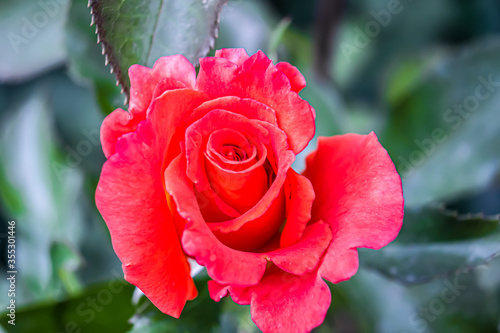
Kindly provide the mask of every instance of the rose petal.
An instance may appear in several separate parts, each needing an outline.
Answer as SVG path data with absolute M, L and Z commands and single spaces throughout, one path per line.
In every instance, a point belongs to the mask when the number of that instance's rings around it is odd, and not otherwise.
M 101 139 L 104 153 L 107 158 L 114 153 L 115 149 L 116 141 L 124 134 L 134 131 L 139 123 L 146 119 L 146 111 L 150 103 L 153 96 L 160 96 L 164 91 L 170 90 L 186 88 L 188 83 L 189 87 L 194 87 L 195 81 L 188 72 L 185 77 L 183 74 L 180 81 L 179 73 L 183 68 L 178 68 L 173 71 L 171 67 L 176 64 L 182 66 L 184 61 L 175 57 L 171 58 L 165 57 L 168 59 L 159 59 L 152 69 L 138 65 L 133 65 L 129 71 L 131 83 L 131 90 L 130 113 L 120 109 L 116 109 L 105 119 L 101 128 Z M 166 77 L 162 79 L 163 75 L 171 75 L 174 77 Z M 137 84 L 139 91 L 135 90 Z M 186 81 L 186 84 L 182 80 Z
M 147 115 L 152 124 L 158 140 L 159 154 L 163 154 L 163 169 L 169 164 L 172 159 L 180 153 L 180 147 L 179 143 L 184 140 L 185 130 L 190 125 L 193 116 L 194 110 L 209 98 L 204 94 L 190 89 L 179 89 L 165 92 L 154 99 Z
M 210 222 L 225 221 L 241 216 L 241 214 L 232 207 L 222 200 L 219 196 L 212 188 L 208 188 L 207 190 L 200 192 L 195 188 L 194 190 L 197 201 L 199 205 L 200 210 L 206 222 Z
M 244 113 L 246 113 L 250 116 L 256 117 L 260 114 L 271 122 L 274 114 L 262 104 L 238 98 L 226 98 L 204 103 L 207 99 L 205 94 L 187 89 L 178 89 L 180 90 L 167 91 L 153 101 L 153 104 L 148 112 L 148 116 L 154 125 L 155 130 L 158 134 L 159 146 L 164 147 L 169 147 L 163 162 L 163 166 L 166 167 L 174 157 L 180 153 L 179 142 L 184 139 L 186 128 L 198 119 L 202 117 L 211 109 L 210 106 L 219 103 L 229 106 L 241 106 Z M 174 131 L 165 131 L 164 128 L 174 128 Z M 197 108 L 194 107 L 201 104 L 201 106 Z M 284 141 L 286 145 L 286 137 Z M 229 216 L 234 218 L 234 215 Z M 230 214 L 227 210 L 226 213 Z
M 257 251 L 274 237 L 285 219 L 285 199 L 283 191 L 280 191 L 275 198 L 271 200 L 268 208 L 258 217 L 254 217 L 251 215 L 244 214 L 229 221 L 217 223 L 208 223 L 209 228 L 218 239 L 224 244 L 234 249 L 242 251 Z M 222 227 L 232 228 L 237 223 L 238 229 L 233 231 L 226 231 Z M 245 216 L 252 216 L 245 220 Z M 264 206 L 260 202 L 258 205 Z
M 274 180 L 269 188 L 256 204 L 242 215 L 231 220 L 222 222 L 209 221 L 209 227 L 224 244 L 237 249 L 249 251 L 254 250 L 263 245 L 275 234 L 285 219 L 284 199 L 279 195 L 286 177 L 286 173 L 294 159 L 294 153 L 288 150 L 285 134 L 276 127 L 266 122 L 249 119 L 241 115 L 221 110 L 213 110 L 199 120 L 193 123 L 186 131 L 186 143 L 185 141 L 187 165 L 186 173 L 188 177 L 195 185 L 197 191 L 203 192 L 211 187 L 207 173 L 208 169 L 205 165 L 202 147 L 206 147 L 207 136 L 218 129 L 222 125 L 237 130 L 242 133 L 252 142 L 260 142 L 267 145 L 268 159 L 277 173 Z M 243 187 L 238 193 L 236 200 L 231 200 L 231 194 L 225 190 L 233 188 L 227 184 L 220 184 L 221 186 L 214 189 L 219 197 L 224 198 L 224 202 L 233 204 L 233 208 L 240 212 L 246 207 L 242 205 L 247 199 L 253 199 L 251 188 L 247 192 Z M 270 184 L 266 178 L 258 181 L 253 181 L 251 186 L 259 186 Z M 264 172 L 257 175 L 259 179 L 268 175 L 260 166 L 261 170 L 257 169 L 252 170 L 252 174 L 259 171 Z M 236 234 L 226 235 L 220 234 L 237 231 L 248 223 L 247 227 Z M 266 189 L 254 188 L 259 193 Z M 275 156 L 279 156 L 278 162 Z M 229 181 L 234 178 L 229 177 Z
M 266 257 L 270 260 L 277 266 L 283 270 L 290 273 L 300 275 L 307 273 L 316 268 L 325 251 L 328 247 L 332 238 L 332 234 L 329 225 L 321 221 L 308 226 L 305 230 L 301 240 L 290 246 L 269 252 L 265 253 Z
M 215 53 L 215 57 L 218 57 L 227 59 L 232 62 L 238 65 L 241 65 L 244 61 L 248 59 L 249 57 L 246 51 L 242 48 L 226 48 L 218 50 Z
M 208 280 L 208 286 L 210 297 L 218 303 L 222 298 L 227 296 L 228 292 L 231 294 L 231 297 L 234 302 L 241 305 L 246 305 L 250 304 L 251 300 L 251 288 L 225 285 L 220 284 L 212 280 Z
M 186 221 L 185 229 L 182 238 L 182 245 L 185 253 L 195 258 L 200 265 L 205 266 L 210 277 L 222 284 L 234 284 L 244 286 L 257 284 L 265 272 L 266 264 L 266 259 L 257 254 L 237 251 L 222 244 L 212 233 L 203 219 L 193 192 L 193 184 L 185 175 L 186 162 L 180 153 L 165 170 L 165 188 L 175 201 L 179 215 Z
M 255 164 L 255 168 L 252 167 L 242 171 L 235 171 L 223 169 L 217 164 L 213 163 L 210 159 L 205 159 L 207 163 L 205 163 L 208 179 L 211 187 L 223 201 L 240 213 L 243 214 L 257 204 L 269 188 L 267 172 L 263 165 L 264 161 L 259 165 Z
M 212 299 L 218 301 L 229 292 L 236 303 L 243 305 L 250 304 L 251 317 L 255 324 L 264 332 L 308 332 L 322 323 L 325 317 L 331 301 L 331 295 L 328 286 L 315 270 L 310 273 L 299 276 L 287 273 L 275 267 L 271 267 L 257 286 L 245 288 L 221 285 L 213 281 L 209 281 L 209 291 Z
M 189 89 L 184 83 L 175 79 L 169 78 L 165 78 L 158 82 L 155 87 L 152 94 L 151 101 L 165 92 L 170 90 L 183 89 Z
M 151 68 L 139 65 L 132 65 L 128 70 L 131 85 L 130 90 L 130 112 L 134 114 L 141 114 L 146 112 L 151 102 L 154 91 L 159 82 L 167 78 L 181 82 L 185 87 L 193 89 L 196 82 L 196 72 L 194 66 L 182 55 L 160 57 Z
M 280 242 L 280 247 L 285 247 L 293 244 L 301 238 L 307 224 L 311 218 L 311 211 L 315 195 L 312 185 L 308 179 L 296 173 L 293 169 L 289 169 L 287 179 L 287 183 L 285 186 L 285 194 L 287 198 L 287 221 L 283 230 Z
M 164 155 L 163 162 L 164 169 L 171 161 L 175 157 L 180 153 L 180 142 L 184 139 L 186 128 L 192 124 L 192 122 L 205 115 L 204 110 L 196 111 L 198 107 L 206 102 L 207 98 L 205 94 L 189 89 L 177 89 L 179 90 L 166 91 L 154 99 L 148 113 L 148 117 L 151 121 L 157 135 L 158 145 L 161 148 L 159 153 Z M 207 214 L 213 216 L 217 216 L 222 219 L 239 216 L 240 214 L 226 204 L 208 189 L 203 194 L 203 198 L 200 197 L 200 202 L 204 209 L 212 209 Z M 216 211 L 211 208 L 220 208 Z M 223 214 L 219 217 L 218 214 Z M 172 129 L 167 131 L 166 129 Z
M 388 154 L 378 141 L 376 136 L 373 132 L 368 135 L 349 134 L 327 138 L 323 137 L 318 138 L 318 150 L 307 157 L 307 166 L 304 175 L 310 179 L 316 194 L 312 214 L 312 221 L 321 219 L 330 224 L 334 237 L 320 269 L 320 275 L 334 283 L 350 278 L 357 269 L 357 256 L 354 249 L 360 247 L 378 249 L 386 245 L 396 238 L 402 224 L 404 202 L 402 193 L 401 180 Z
M 323 259 L 323 262 L 320 268 L 320 275 L 333 283 L 338 283 L 347 280 L 356 274 L 359 266 L 359 260 L 357 248 L 347 248 L 340 242 L 332 241 L 327 253 Z
M 275 111 L 268 106 L 253 99 L 243 98 L 232 96 L 225 96 L 208 101 L 204 103 L 195 111 L 200 117 L 215 109 L 230 111 L 237 114 L 240 114 L 250 119 L 255 119 L 267 122 L 274 125 L 278 125 L 277 121 Z
M 328 286 L 316 271 L 300 276 L 290 274 L 277 269 L 271 269 L 266 274 L 261 281 L 254 289 L 250 306 L 251 316 L 255 324 L 264 332 L 308 332 L 322 323 L 325 317 L 331 302 L 331 295 Z
M 314 135 L 315 130 L 314 119 L 314 112 L 308 103 L 300 98 L 296 92 L 291 90 L 291 82 L 283 72 L 279 71 L 263 53 L 260 51 L 244 61 L 240 66 L 224 58 L 212 57 L 200 59 L 200 68 L 197 83 L 197 89 L 206 93 L 212 98 L 227 96 L 235 96 L 254 99 L 270 107 L 276 111 L 279 127 L 287 133 L 291 149 L 296 153 L 302 151 Z
M 223 233 L 234 232 L 250 221 L 256 220 L 264 215 L 270 208 L 275 200 L 282 191 L 283 185 L 286 179 L 287 172 L 290 168 L 295 158 L 295 154 L 292 151 L 288 150 L 288 146 L 286 136 L 280 129 L 266 122 L 255 120 L 249 120 L 255 130 L 259 129 L 260 141 L 269 145 L 267 148 L 268 155 L 268 159 L 275 173 L 275 178 L 267 192 L 258 203 L 244 214 L 230 221 L 215 223 L 210 223 L 210 229 L 213 231 L 219 231 Z M 224 122 L 228 123 L 230 119 L 244 121 L 243 117 L 235 114 L 229 113 L 221 110 L 217 110 L 212 112 L 215 119 L 225 119 Z M 266 217 L 266 221 L 275 224 L 281 225 L 282 221 L 276 218 Z M 202 179 L 203 175 L 199 174 L 196 179 Z M 264 128 L 267 132 L 262 131 Z
M 209 137 L 205 151 L 205 157 L 213 163 L 220 166 L 221 168 L 237 172 L 245 170 L 252 167 L 262 159 L 267 155 L 267 151 L 264 152 L 265 146 L 260 143 L 251 143 L 242 133 L 231 128 L 222 128 L 211 133 Z M 231 159 L 227 152 L 235 152 L 236 150 L 240 151 L 238 159 L 236 155 Z M 257 146 L 259 149 L 259 155 L 257 152 Z
M 182 241 L 185 252 L 195 257 L 199 264 L 205 266 L 210 276 L 219 283 L 224 284 L 243 286 L 256 284 L 265 271 L 266 259 L 270 260 L 280 267 L 294 273 L 301 274 L 308 272 L 316 268 L 320 259 L 331 239 L 331 233 L 327 224 L 321 222 L 313 224 L 307 228 L 301 240 L 290 247 L 264 253 L 250 253 L 237 251 L 225 246 L 211 233 L 199 212 L 196 200 L 189 185 L 191 183 L 184 174 L 185 163 L 179 155 L 165 171 L 166 190 L 171 194 L 176 203 L 182 203 L 182 208 L 178 207 L 178 212 L 187 222 Z
M 145 118 L 138 117 L 134 117 L 128 112 L 122 109 L 116 109 L 104 119 L 100 132 L 101 142 L 103 149 L 104 155 L 108 158 L 115 153 L 115 147 L 118 140 L 124 134 L 135 131 L 138 124 Z
M 223 128 L 223 129 L 212 131 L 206 143 L 204 163 L 207 177 L 211 187 L 225 203 L 237 210 L 239 213 L 243 213 L 255 205 L 265 193 L 269 187 L 268 180 L 268 176 L 264 165 L 267 155 L 267 151 L 261 142 L 250 143 L 244 134 L 232 128 Z M 230 161 L 226 158 L 215 151 L 228 146 L 224 145 L 230 145 L 233 147 L 241 147 L 244 152 L 245 159 L 241 161 Z M 254 159 L 247 159 L 247 150 L 250 154 L 252 146 L 255 153 Z M 259 147 L 259 159 L 257 159 L 257 151 L 256 146 Z M 207 222 L 216 222 L 221 220 L 207 220 Z M 226 125 L 232 127 L 231 122 Z M 209 158 L 213 155 L 216 159 Z M 211 155 L 206 151 L 212 151 Z
M 296 67 L 286 62 L 280 62 L 276 64 L 276 68 L 287 76 L 290 82 L 291 86 L 291 90 L 296 92 L 299 93 L 306 85 L 306 81 L 304 77 Z
M 157 133 L 164 133 L 162 143 L 165 147 L 169 147 L 168 155 L 165 159 L 164 165 L 167 165 L 174 157 L 178 155 L 180 150 L 179 143 L 185 140 L 185 134 L 187 127 L 204 116 L 209 112 L 215 109 L 224 109 L 244 116 L 250 119 L 257 119 L 271 123 L 277 124 L 275 115 L 273 110 L 261 103 L 248 99 L 244 99 L 237 97 L 225 97 L 208 101 L 208 96 L 202 93 L 188 89 L 178 89 L 180 90 L 167 91 L 154 99 L 150 108 L 148 117 L 155 126 Z M 175 129 L 174 131 L 165 131 L 166 128 Z
M 301 241 L 287 248 L 280 249 L 262 254 L 266 259 L 270 260 L 278 267 L 287 272 L 301 276 L 307 273 L 313 272 L 317 275 L 317 268 L 321 258 L 331 239 L 331 234 L 328 224 L 319 222 L 312 225 L 308 226 Z M 229 293 L 234 301 L 239 304 L 250 304 L 252 293 L 256 287 L 248 287 L 248 288 L 232 285 L 226 285 L 218 283 L 214 281 L 208 281 L 210 295 L 215 301 L 219 301 Z M 276 287 L 281 289 L 281 286 Z
M 198 190 L 203 191 L 210 187 L 204 155 L 211 133 L 220 129 L 228 127 L 239 132 L 252 142 L 261 142 L 265 145 L 264 139 L 268 143 L 272 140 L 271 133 L 256 120 L 251 120 L 241 115 L 232 113 L 224 110 L 213 110 L 187 128 L 185 135 L 185 141 L 187 165 L 186 173 L 189 179 L 195 183 Z M 222 184 L 220 188 L 213 190 L 220 190 L 219 195 L 222 195 L 226 188 L 231 187 L 230 181 L 239 177 L 229 177 L 226 184 Z M 263 182 L 267 185 L 267 181 L 264 178 Z M 238 207 L 233 207 L 238 211 Z
M 118 141 L 115 154 L 110 157 L 104 165 L 96 193 L 96 204 L 110 231 L 114 249 L 123 264 L 125 279 L 140 288 L 151 301 L 163 312 L 178 318 L 186 301 L 195 297 L 197 292 L 190 274 L 190 267 L 181 248 L 179 239 L 167 204 L 162 182 L 158 151 L 155 138 L 149 123 L 143 122 L 138 127 L 136 131 L 123 136 Z

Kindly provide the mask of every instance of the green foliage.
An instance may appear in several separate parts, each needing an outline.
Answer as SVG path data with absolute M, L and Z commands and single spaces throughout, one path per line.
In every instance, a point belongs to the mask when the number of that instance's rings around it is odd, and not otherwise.
M 67 332 L 99 332 L 122 333 L 129 329 L 131 325 L 127 321 L 134 312 L 134 308 L 130 301 L 135 287 L 122 280 L 112 280 L 107 282 L 90 286 L 83 292 L 60 302 L 48 302 L 16 309 L 16 326 L 11 326 L 5 322 L 6 315 L 2 312 L 2 319 L 0 323 L 12 333 Z
M 500 102 L 500 68 L 497 60 L 500 49 L 500 38 L 489 38 L 466 46 L 451 52 L 442 52 L 437 56 L 417 62 L 413 60 L 400 66 L 388 87 L 389 108 L 391 112 L 388 125 L 381 138 L 382 142 L 387 148 L 403 177 L 406 205 L 415 207 L 437 200 L 448 200 L 472 191 L 478 191 L 487 187 L 499 172 L 500 152 L 498 145 L 500 138 L 500 122 L 490 120 L 497 118 L 500 114 L 498 106 Z M 396 83 L 404 76 L 408 77 L 401 86 Z
M 198 58 L 207 54 L 214 45 L 214 41 L 217 34 L 219 13 L 227 0 L 176 0 L 172 1 L 154 0 L 138 0 L 126 1 L 110 0 L 106 1 L 98 0 L 92 0 L 89 2 L 93 15 L 92 21 L 96 24 L 99 37 L 102 41 L 105 53 L 120 83 L 127 94 L 130 87 L 127 72 L 129 67 L 134 64 L 139 64 L 151 67 L 158 58 L 165 55 L 182 54 L 195 64 L 198 62 Z
M 18 306 L 62 299 L 80 292 L 84 285 L 97 280 L 110 277 L 110 269 L 116 265 L 116 257 L 112 252 L 107 233 L 92 204 L 94 191 L 86 193 L 84 178 L 99 173 L 103 160 L 100 148 L 97 127 L 102 118 L 97 111 L 91 92 L 75 85 L 61 73 L 55 72 L 29 84 L 17 86 L 9 89 L 10 100 L 6 103 L 11 112 L 3 117 L 0 129 L 0 196 L 3 214 L 16 222 L 16 267 L 20 273 L 17 285 L 16 301 Z M 6 282 L 3 278 L 0 287 L 2 293 L 7 294 Z M 67 139 L 62 145 L 60 134 Z
M 116 80 L 114 76 L 105 65 L 105 59 L 102 54 L 101 47 L 97 42 L 97 37 L 95 33 L 95 28 L 90 26 L 90 16 L 86 0 L 75 0 L 71 2 L 66 23 L 65 45 L 69 60 L 69 74 L 78 81 L 91 86 L 94 90 L 102 111 L 107 114 L 123 104 L 124 97 L 120 96 L 120 88 L 115 84 Z
M 0 30 L 2 34 L 0 42 L 0 82 L 19 81 L 31 78 L 63 62 L 65 58 L 65 53 L 63 45 L 65 13 L 68 7 L 67 3 L 60 4 L 56 2 L 49 6 L 44 5 L 44 1 L 28 1 L 4 0 L 0 3 Z
M 48 269 L 46 263 L 51 257 L 51 248 L 55 239 L 73 244 L 79 241 L 82 219 L 78 214 L 79 208 L 77 202 L 81 194 L 82 176 L 78 171 L 64 166 L 65 162 L 54 141 L 48 119 L 48 102 L 43 93 L 43 88 L 39 88 L 20 104 L 16 113 L 2 123 L 1 156 L 5 174 L 1 178 L 6 180 L 5 188 L 15 188 L 17 197 L 22 199 L 20 206 L 16 204 L 8 208 L 16 214 L 17 228 L 18 257 L 26 257 L 34 260 L 28 264 L 18 260 L 20 272 L 22 269 L 26 285 L 19 281 L 20 295 L 18 302 L 23 303 L 61 296 L 61 280 Z M 53 271 L 59 274 L 69 274 L 76 268 L 66 266 L 66 261 L 62 259 L 53 263 Z
M 348 281 L 329 286 L 332 292 L 332 305 L 327 316 L 327 321 L 316 330 L 317 333 L 354 331 L 364 333 L 441 332 L 467 333 L 472 332 L 496 332 L 498 321 L 497 315 L 500 308 L 492 288 L 481 283 L 480 272 L 490 276 L 493 272 L 488 268 L 483 267 L 475 271 L 438 280 L 423 284 L 408 286 L 402 285 L 375 272 L 361 267 L 357 274 Z
M 461 216 L 437 209 L 424 209 L 420 211 L 406 210 L 402 229 L 396 241 L 378 251 L 368 250 L 360 250 L 362 255 L 360 260 L 368 267 L 378 270 L 385 275 L 409 284 L 424 283 L 435 279 L 448 277 L 461 272 L 465 272 L 487 263 L 500 254 L 500 223 L 498 218 L 485 219 L 481 216 Z
M 128 333 L 159 333 L 206 332 L 218 332 L 220 315 L 222 306 L 221 303 L 216 303 L 209 297 L 207 284 L 208 278 L 207 274 L 203 274 L 194 281 L 198 291 L 198 296 L 195 301 L 189 301 L 186 305 L 180 318 L 175 319 L 162 313 L 152 305 L 150 301 L 146 299 L 138 305 L 139 310 L 131 320 L 134 324 L 133 329 Z

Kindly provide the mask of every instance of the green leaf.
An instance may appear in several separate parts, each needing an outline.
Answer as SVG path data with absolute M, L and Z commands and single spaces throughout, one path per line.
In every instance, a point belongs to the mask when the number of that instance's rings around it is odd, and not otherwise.
M 240 305 L 234 302 L 229 296 L 221 300 L 222 306 L 222 312 L 220 318 L 220 332 L 236 332 L 257 333 L 262 332 L 251 319 L 250 309 L 250 305 Z
M 127 74 L 128 68 L 135 63 L 151 67 L 158 58 L 166 55 L 183 54 L 194 64 L 198 63 L 198 58 L 206 55 L 213 46 L 217 34 L 219 14 L 227 0 L 174 0 L 170 1 L 160 0 L 133 0 L 129 1 L 113 0 L 90 0 L 89 4 L 93 15 L 92 21 L 97 25 L 98 35 L 103 45 L 107 57 L 120 83 L 128 96 L 130 86 Z
M 348 313 L 340 313 L 333 307 L 329 315 L 333 315 L 334 328 L 341 328 L 339 322 L 351 315 L 354 320 L 350 323 L 355 332 L 371 333 L 386 332 L 402 333 L 425 332 L 449 332 L 456 333 L 495 332 L 495 328 L 498 323 L 499 306 L 494 304 L 495 300 L 495 295 L 479 286 L 474 272 L 452 276 L 448 278 L 414 286 L 406 286 L 366 269 L 361 268 L 356 275 L 349 280 L 332 286 L 332 295 L 343 294 L 346 300 Z M 483 271 L 487 274 L 493 273 L 486 268 L 478 271 Z
M 114 280 L 92 286 L 76 296 L 61 302 L 43 303 L 26 307 L 16 308 L 16 326 L 11 326 L 2 318 L 7 318 L 5 311 L 1 315 L 2 319 L 1 324 L 11 332 L 29 333 L 50 332 L 98 332 L 121 333 L 127 331 L 131 325 L 127 323 L 127 319 L 133 314 L 134 308 L 130 300 L 135 287 L 123 280 Z
M 406 330 L 411 331 L 411 326 L 407 318 L 412 311 L 414 303 L 404 286 L 391 281 L 377 273 L 361 267 L 356 274 L 350 280 L 336 284 L 330 284 L 332 295 L 332 304 L 328 312 L 325 322 L 317 329 L 317 333 L 338 332 L 349 331 L 363 333 L 394 332 L 402 333 Z
M 500 312 L 500 294 L 495 294 L 497 290 L 484 288 L 481 284 L 477 272 L 490 276 L 496 273 L 488 267 L 464 274 L 457 275 L 423 284 L 407 286 L 388 278 L 375 271 L 360 267 L 357 273 L 350 280 L 335 284 L 330 284 L 332 296 L 332 303 L 323 324 L 313 331 L 317 333 L 340 332 L 379 333 L 449 332 L 456 333 L 496 332 L 495 328 L 498 324 L 498 316 Z
M 121 264 L 113 251 L 108 231 L 94 204 L 95 187 L 104 159 L 99 140 L 99 125 L 103 121 L 91 91 L 76 85 L 61 71 L 55 71 L 28 84 L 9 87 L 0 132 L 0 204 L 3 215 L 17 221 L 18 239 L 19 270 L 23 275 L 19 282 L 19 293 L 15 297 L 19 305 L 47 300 L 61 299 L 78 291 L 80 283 L 84 285 L 110 279 L 113 268 L 119 269 Z M 0 293 L 5 293 L 7 280 L 0 279 Z
M 391 115 L 388 127 L 381 137 L 381 141 L 391 155 L 402 177 L 407 207 L 416 207 L 431 202 L 451 199 L 487 187 L 500 169 L 500 122 L 491 120 L 499 117 L 500 91 L 500 64 L 497 59 L 500 48 L 500 39 L 490 38 L 468 45 L 451 53 L 440 52 L 430 58 L 440 57 L 440 60 L 423 60 L 422 64 L 401 66 L 399 74 L 390 83 L 401 77 L 406 77 L 403 89 L 394 84 L 389 85 L 391 90 L 387 93 L 390 105 Z M 415 74 L 415 68 L 420 68 L 423 73 L 419 76 Z
M 49 101 L 56 82 L 60 82 L 61 75 L 51 75 L 26 88 L 20 87 L 15 93 L 18 100 L 8 107 L 14 111 L 3 119 L 0 131 L 0 188 L 9 190 L 0 192 L 1 205 L 7 214 L 11 214 L 16 222 L 17 250 L 17 258 L 23 258 L 16 263 L 23 277 L 18 283 L 19 292 L 16 296 L 19 305 L 37 301 L 60 298 L 79 290 L 79 281 L 75 274 L 81 263 L 79 247 L 92 230 L 92 238 L 97 238 L 93 224 L 85 220 L 88 210 L 84 210 L 86 201 L 83 197 L 83 186 L 84 178 L 79 167 L 85 155 L 64 153 L 59 148 L 52 124 L 53 120 L 51 113 L 55 106 Z M 64 81 L 73 97 L 70 83 L 67 77 Z M 5 286 L 2 280 L 0 287 L 3 293 Z M 79 102 L 79 98 L 73 98 L 72 103 Z M 59 103 L 63 99 L 55 98 Z M 88 94 L 83 93 L 86 99 Z
M 377 96 L 380 92 L 381 84 L 387 80 L 387 69 L 394 66 L 400 59 L 407 59 L 409 55 L 420 54 L 428 58 L 431 46 L 443 42 L 441 31 L 448 29 L 462 28 L 464 19 L 460 21 L 458 27 L 450 27 L 451 20 L 455 17 L 457 3 L 453 1 L 441 1 L 437 2 L 421 1 L 408 1 L 392 2 L 377 0 L 363 1 L 349 9 L 350 15 L 346 14 L 340 27 L 336 32 L 338 36 L 333 40 L 338 46 L 335 51 L 332 75 L 348 99 L 354 98 L 372 102 L 373 113 L 380 104 Z M 369 29 L 378 21 L 374 17 L 380 15 L 379 20 L 384 23 L 380 27 L 380 31 L 374 35 Z M 397 13 L 392 15 L 388 11 L 390 4 L 398 4 Z M 422 24 L 422 18 L 425 18 L 425 24 Z M 388 17 L 382 12 L 387 11 Z M 467 17 L 472 20 L 472 15 Z
M 0 5 L 0 30 L 3 34 L 0 43 L 0 82 L 10 82 L 28 79 L 50 68 L 63 63 L 66 57 L 63 45 L 63 27 L 69 2 L 25 0 L 21 1 L 11 0 L 1 0 Z
M 281 44 L 286 31 L 289 27 L 293 20 L 289 17 L 284 17 L 272 32 L 269 42 L 268 51 L 268 56 L 274 63 L 278 63 L 278 49 Z
M 454 211 L 448 211 L 441 207 L 417 209 L 406 209 L 402 230 L 395 242 L 408 244 L 415 243 L 448 242 L 454 241 L 469 240 L 483 237 L 500 232 L 500 224 L 498 216 L 492 217 L 485 217 L 482 213 L 474 214 L 467 214 L 461 215 Z
M 26 210 L 23 200 L 18 190 L 11 184 L 7 178 L 7 174 L 0 155 L 0 197 L 2 201 L 8 208 L 12 216 L 19 216 L 22 212 Z
M 434 209 L 427 209 L 420 211 L 406 211 L 401 233 L 394 242 L 380 250 L 360 250 L 360 262 L 367 267 L 378 270 L 383 274 L 408 284 L 423 283 L 473 269 L 485 264 L 500 255 L 500 223 L 498 218 L 485 219 L 479 215 L 461 216 Z
M 65 46 L 68 54 L 69 62 L 69 73 L 76 81 L 81 82 L 94 89 L 98 102 L 104 114 L 108 114 L 115 109 L 123 105 L 123 98 L 121 95 L 120 88 L 115 84 L 116 78 L 105 65 L 105 57 L 102 53 L 100 44 L 98 45 L 95 32 L 95 28 L 90 26 L 90 15 L 86 0 L 73 0 L 68 11 L 68 19 L 66 23 L 66 27 Z
M 26 287 L 20 282 L 20 304 L 27 300 L 39 300 L 60 295 L 60 291 L 50 271 L 50 249 L 53 239 L 64 239 L 70 242 L 76 242 L 79 238 L 80 221 L 78 211 L 75 207 L 82 183 L 81 174 L 75 170 L 66 170 L 58 177 L 52 165 L 61 162 L 51 131 L 48 115 L 48 100 L 43 88 L 39 88 L 19 105 L 16 113 L 4 120 L 1 131 L 0 144 L 0 158 L 5 174 L 2 178 L 7 180 L 9 186 L 16 190 L 24 208 L 16 217 L 18 237 L 17 257 L 31 259 L 26 261 L 18 261 L 19 269 L 23 274 Z M 16 206 L 11 211 L 17 211 Z
M 137 313 L 133 316 L 131 320 L 134 324 L 133 328 L 129 333 L 167 333 L 200 332 L 218 332 L 219 322 L 222 305 L 212 300 L 209 295 L 207 286 L 208 276 L 203 274 L 195 278 L 195 282 L 198 292 L 198 296 L 195 300 L 187 302 L 179 319 L 176 319 L 160 312 L 149 300 L 145 299 L 145 303 L 139 304 Z M 145 306 L 147 310 L 140 310 L 144 308 Z
M 80 253 L 70 245 L 62 242 L 54 242 L 51 246 L 50 251 L 53 268 L 53 275 L 58 276 L 68 294 L 74 295 L 80 291 L 82 287 L 75 273 L 82 263 L 82 259 Z

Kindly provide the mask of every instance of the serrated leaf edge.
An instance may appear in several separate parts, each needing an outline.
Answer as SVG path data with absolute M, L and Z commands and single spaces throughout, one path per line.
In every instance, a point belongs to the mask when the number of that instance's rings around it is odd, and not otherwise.
M 130 89 L 127 85 L 127 81 L 125 75 L 122 70 L 114 53 L 112 46 L 107 42 L 105 30 L 102 27 L 103 18 L 100 10 L 101 2 L 100 0 L 89 0 L 87 8 L 90 8 L 91 20 L 90 26 L 96 25 L 95 33 L 97 37 L 97 43 L 101 45 L 102 49 L 102 53 L 105 57 L 104 62 L 106 66 L 110 65 L 110 73 L 114 73 L 116 78 L 116 86 L 121 85 L 121 93 L 125 95 L 124 105 L 128 104 L 129 99 L 130 95 Z
M 471 213 L 460 213 L 456 210 L 450 209 L 446 207 L 446 204 L 442 203 L 436 203 L 428 206 L 434 209 L 446 216 L 452 217 L 459 221 L 463 221 L 475 219 L 481 219 L 487 221 L 496 221 L 500 222 L 500 214 L 492 215 L 488 215 L 483 212 L 474 213 L 470 212 Z

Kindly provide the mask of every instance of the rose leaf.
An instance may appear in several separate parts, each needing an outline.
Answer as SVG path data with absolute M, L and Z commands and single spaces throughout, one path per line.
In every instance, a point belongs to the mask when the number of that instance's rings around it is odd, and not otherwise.
M 96 32 L 103 49 L 106 63 L 110 62 L 111 68 L 122 87 L 123 92 L 128 96 L 130 85 L 127 73 L 129 67 L 134 64 L 139 64 L 151 67 L 158 58 L 165 55 L 182 54 L 188 58 L 193 64 L 197 64 L 199 58 L 206 55 L 213 46 L 218 30 L 219 15 L 226 0 L 175 0 L 171 1 L 157 0 L 132 0 L 128 1 L 114 0 L 90 0 L 89 5 L 92 16 L 92 24 L 96 24 Z
M 380 140 L 391 156 L 402 177 L 405 196 L 406 207 L 417 207 L 433 202 L 447 201 L 488 187 L 500 170 L 500 151 L 497 146 L 500 139 L 500 122 L 491 120 L 499 117 L 500 89 L 500 68 L 498 60 L 500 49 L 500 39 L 491 37 L 483 39 L 450 51 L 435 50 L 421 58 L 410 59 L 399 64 L 389 80 L 386 94 L 390 115 L 390 120 L 386 129 L 380 136 Z
M 500 224 L 498 216 L 490 217 L 485 217 L 481 214 L 475 214 L 461 215 L 438 208 L 428 208 L 421 210 L 406 210 L 402 229 L 397 239 L 392 243 L 379 251 L 367 250 L 360 250 L 360 263 L 385 275 L 407 284 L 416 284 L 425 283 L 440 278 L 444 278 L 458 273 L 462 273 L 489 263 L 494 258 L 500 256 Z

